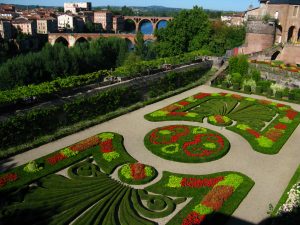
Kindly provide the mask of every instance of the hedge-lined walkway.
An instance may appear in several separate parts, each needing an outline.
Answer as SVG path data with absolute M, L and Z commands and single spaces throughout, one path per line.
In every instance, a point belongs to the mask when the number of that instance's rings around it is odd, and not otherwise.
M 77 133 L 11 158 L 2 164 L 1 167 L 6 167 L 20 165 L 47 154 L 99 133 L 109 131 L 118 133 L 124 136 L 125 146 L 129 153 L 139 161 L 146 164 L 154 167 L 158 170 L 159 174 L 155 181 L 158 181 L 161 177 L 161 172 L 165 170 L 176 173 L 195 174 L 206 174 L 224 171 L 235 171 L 240 172 L 248 176 L 254 180 L 255 184 L 253 188 L 235 212 L 233 216 L 256 224 L 267 217 L 267 212 L 269 203 L 276 204 L 289 181 L 299 164 L 300 152 L 298 148 L 300 141 L 296 138 L 300 136 L 300 128 L 298 127 L 279 153 L 276 155 L 266 155 L 253 151 L 249 143 L 239 135 L 223 128 L 214 126 L 206 123 L 202 124 L 195 122 L 176 121 L 170 122 L 152 122 L 144 120 L 144 115 L 199 92 L 206 92 L 211 93 L 224 91 L 219 89 L 206 86 L 200 86 L 173 97 L 164 100 L 135 111 L 112 120 Z M 199 125 L 216 131 L 224 135 L 231 142 L 231 148 L 228 154 L 216 161 L 198 164 L 183 163 L 165 160 L 156 156 L 146 149 L 144 145 L 144 136 L 150 131 L 155 128 L 172 124 Z M 283 102 L 292 106 L 295 110 L 300 111 L 300 105 L 293 104 Z M 264 97 L 250 95 L 255 98 L 264 99 Z

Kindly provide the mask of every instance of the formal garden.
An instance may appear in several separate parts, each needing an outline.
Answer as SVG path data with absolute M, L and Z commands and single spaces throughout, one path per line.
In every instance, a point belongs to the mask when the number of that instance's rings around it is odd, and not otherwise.
M 105 224 L 134 224 L 138 225 L 149 224 L 187 225 L 204 224 L 224 224 L 237 208 L 255 185 L 254 180 L 238 171 L 227 170 L 206 174 L 186 174 L 165 170 L 163 165 L 158 168 L 137 160 L 125 149 L 123 136 L 114 132 L 103 132 L 61 149 L 39 158 L 1 173 L 0 178 L 0 188 L 1 202 L 0 219 L 6 224 Z M 205 93 L 201 92 L 144 115 L 145 119 L 155 122 L 164 121 L 177 121 L 179 124 L 158 126 L 144 135 L 144 145 L 153 155 L 153 159 L 160 158 L 193 166 L 210 163 L 223 158 L 230 152 L 231 142 L 216 128 L 222 128 L 236 133 L 246 140 L 257 153 L 266 155 L 278 153 L 300 123 L 300 114 L 289 105 L 227 93 Z M 293 211 L 299 188 L 299 171 L 294 176 L 273 213 L 275 216 Z M 178 121 L 196 122 L 200 125 L 184 125 Z M 207 124 L 216 129 L 208 129 Z
M 157 219 L 163 218 L 177 211 L 177 214 L 166 224 L 199 224 L 205 221 L 218 221 L 220 225 L 227 217 L 216 216 L 215 212 L 231 215 L 255 183 L 249 177 L 237 172 L 222 172 L 205 175 L 194 175 L 180 174 L 164 171 L 161 178 L 154 183 L 150 183 L 158 174 L 156 169 L 137 161 L 129 155 L 123 145 L 123 137 L 117 133 L 105 132 L 89 138 L 62 149 L 1 174 L 0 178 L 1 208 L 0 217 L 4 224 L 100 224 L 134 224 L 138 225 L 145 224 L 157 224 Z M 188 136 L 187 131 L 192 130 L 192 133 L 209 135 L 204 139 L 212 144 L 206 146 L 213 151 L 222 148 L 228 150 L 229 146 L 228 141 L 214 132 L 198 127 L 167 127 L 159 130 L 164 134 L 170 136 L 167 131 L 174 133 L 173 140 L 177 140 L 179 136 L 192 139 L 193 135 Z M 68 167 L 65 176 L 55 173 L 64 169 Z M 117 178 L 112 178 L 111 174 L 118 168 Z M 211 145 L 221 140 L 223 142 L 217 146 Z M 183 209 L 178 212 L 177 207 L 183 204 Z M 168 137 L 163 138 L 157 137 L 157 141 L 167 139 Z M 142 188 L 138 188 L 142 184 L 147 184 Z

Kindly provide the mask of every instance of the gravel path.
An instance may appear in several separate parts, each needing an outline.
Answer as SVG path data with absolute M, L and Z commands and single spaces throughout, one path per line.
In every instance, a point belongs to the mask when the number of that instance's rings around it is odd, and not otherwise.
M 267 214 L 269 203 L 276 204 L 296 169 L 299 164 L 300 153 L 299 148 L 300 127 L 298 127 L 288 141 L 277 155 L 264 155 L 253 150 L 248 142 L 239 135 L 224 128 L 213 126 L 207 123 L 201 124 L 194 122 L 177 121 L 169 122 L 149 122 L 142 117 L 148 113 L 168 105 L 199 92 L 225 92 L 222 90 L 203 85 L 180 94 L 135 111 L 69 136 L 39 147 L 11 158 L 1 166 L 20 165 L 67 146 L 101 132 L 109 131 L 116 132 L 124 136 L 124 143 L 127 150 L 132 156 L 141 162 L 153 166 L 160 172 L 165 170 L 177 173 L 198 174 L 206 174 L 224 171 L 238 171 L 252 178 L 256 182 L 253 188 L 232 216 L 256 224 L 269 216 Z M 219 160 L 207 163 L 193 164 L 182 163 L 165 160 L 154 155 L 146 149 L 143 143 L 144 136 L 151 130 L 157 127 L 171 124 L 200 125 L 221 133 L 231 142 L 231 148 L 228 154 Z M 292 104 L 282 102 L 290 105 L 296 110 L 300 111 L 300 105 Z M 230 220 L 228 224 L 240 224 L 235 220 Z M 250 97 L 265 99 L 264 97 L 252 95 Z M 159 177 L 154 181 L 159 181 Z

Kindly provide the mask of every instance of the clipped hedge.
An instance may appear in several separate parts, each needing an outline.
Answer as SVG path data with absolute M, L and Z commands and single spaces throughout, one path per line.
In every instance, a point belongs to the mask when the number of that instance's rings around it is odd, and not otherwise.
M 61 104 L 55 105 L 50 105 L 33 108 L 27 111 L 17 112 L 14 114 L 1 121 L 0 126 L 0 133 L 1 147 L 0 151 L 4 151 L 11 146 L 15 146 L 32 141 L 41 136 L 54 132 L 60 128 L 74 124 L 83 120 L 89 120 L 116 110 L 120 108 L 129 106 L 141 101 L 146 100 L 151 93 L 167 92 L 189 84 L 199 79 L 209 69 L 203 69 L 196 68 L 180 72 L 172 72 L 168 73 L 163 77 L 141 86 L 135 85 L 112 88 L 105 91 L 96 93 L 91 95 L 83 95 L 71 100 L 66 101 Z
M 155 73 L 158 69 L 162 70 L 161 67 L 164 64 L 172 64 L 173 66 L 178 65 L 190 63 L 194 62 L 196 57 L 202 54 L 199 50 L 186 54 L 173 57 L 161 58 L 149 61 L 143 61 L 130 65 L 121 66 L 115 69 L 114 71 L 102 70 L 95 72 L 82 75 L 66 77 L 67 78 L 59 78 L 55 80 L 34 85 L 23 86 L 15 88 L 15 89 L 0 91 L 0 106 L 4 107 L 11 104 L 24 103 L 39 99 L 44 100 L 58 93 L 75 88 L 103 81 L 104 78 L 109 76 L 130 77 L 134 77 L 142 75 L 146 75 L 149 73 Z

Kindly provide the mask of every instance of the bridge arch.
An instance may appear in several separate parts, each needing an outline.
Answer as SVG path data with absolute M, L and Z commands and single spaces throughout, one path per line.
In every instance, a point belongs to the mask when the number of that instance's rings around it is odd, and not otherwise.
M 149 19 L 142 19 L 138 24 L 138 31 L 140 31 L 144 34 L 153 34 L 154 30 L 153 28 L 154 28 L 152 21 Z
M 160 20 L 156 23 L 155 28 L 155 29 L 159 29 L 164 28 L 167 26 L 168 21 L 165 19 L 161 19 L 163 20 Z
M 134 20 L 129 18 L 127 18 L 126 20 L 125 18 L 124 25 L 124 31 L 127 33 L 136 33 L 137 27 L 135 26 L 137 26 Z
M 129 38 L 125 38 L 126 44 L 127 42 L 128 50 L 130 51 L 134 50 L 135 44 L 134 46 L 134 42 L 132 42 Z
M 82 43 L 88 42 L 88 40 L 84 37 L 80 37 L 75 41 L 75 45 Z
M 61 36 L 59 37 L 55 40 L 55 44 L 56 44 L 60 43 L 66 46 L 67 48 L 69 45 L 69 43 L 67 39 Z
M 294 38 L 295 26 L 291 26 L 288 30 L 288 33 L 287 42 L 294 41 Z

